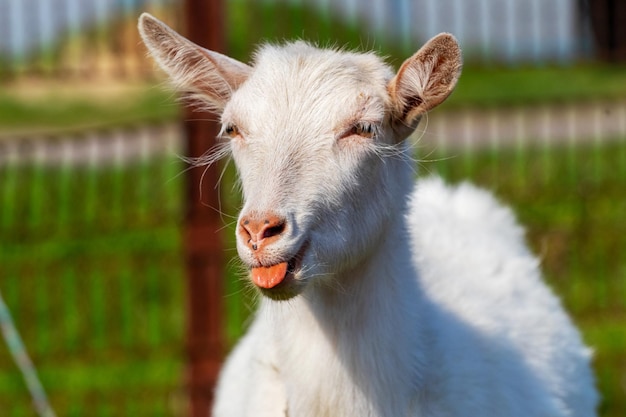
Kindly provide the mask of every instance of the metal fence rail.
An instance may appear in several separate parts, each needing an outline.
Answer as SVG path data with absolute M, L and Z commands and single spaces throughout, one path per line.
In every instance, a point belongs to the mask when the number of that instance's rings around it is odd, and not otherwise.
M 594 100 L 556 104 L 543 104 L 525 107 L 516 107 L 501 109 L 494 108 L 488 109 L 465 108 L 448 112 L 434 113 L 427 119 L 428 129 L 423 138 L 425 142 L 433 141 L 432 146 L 437 148 L 494 147 L 498 148 L 540 146 L 573 146 L 591 143 L 599 144 L 611 141 L 620 141 L 626 138 L 626 100 Z
M 112 127 L 108 129 L 88 130 L 71 133 L 29 134 L 18 134 L 0 135 L 0 167 L 11 165 L 31 165 L 35 163 L 45 166 L 94 166 L 133 165 L 143 160 L 182 152 L 182 129 L 176 122 L 158 125 L 145 125 Z

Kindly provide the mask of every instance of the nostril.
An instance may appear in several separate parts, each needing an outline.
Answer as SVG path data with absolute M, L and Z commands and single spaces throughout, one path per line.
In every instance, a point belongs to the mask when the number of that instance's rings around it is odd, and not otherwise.
M 282 234 L 285 228 L 285 222 L 281 220 L 278 221 L 278 224 L 273 224 L 267 220 L 265 222 L 266 227 L 263 229 L 262 239 L 264 239 L 268 238 Z

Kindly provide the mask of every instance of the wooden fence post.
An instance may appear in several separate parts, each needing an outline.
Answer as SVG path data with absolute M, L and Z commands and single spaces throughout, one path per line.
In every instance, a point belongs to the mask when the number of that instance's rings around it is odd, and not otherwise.
M 219 195 L 215 185 L 219 178 L 217 166 L 197 167 L 187 171 L 187 201 L 185 226 L 186 263 L 188 282 L 188 306 L 187 345 L 188 359 L 187 380 L 190 417 L 208 416 L 213 397 L 213 390 L 223 354 L 222 300 L 222 241 L 220 233 L 221 219 L 217 211 Z M 223 51 L 223 2 L 216 0 L 184 0 L 184 23 L 187 37 L 195 43 L 212 50 Z M 213 144 L 218 131 L 215 114 L 187 109 L 184 115 L 187 146 L 186 156 L 198 157 L 205 153 Z
M 588 0 L 587 4 L 591 26 L 597 52 L 597 58 L 609 62 L 626 62 L 626 3 L 622 0 Z M 586 6 L 582 1 L 582 7 Z

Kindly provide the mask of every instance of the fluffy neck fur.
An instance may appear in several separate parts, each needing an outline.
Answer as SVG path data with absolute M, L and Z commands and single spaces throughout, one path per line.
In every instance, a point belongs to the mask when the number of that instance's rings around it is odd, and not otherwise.
M 427 324 L 419 318 L 428 316 L 416 276 L 417 272 L 411 261 L 411 249 L 404 215 L 394 214 L 378 242 L 357 266 L 333 278 L 334 286 L 315 285 L 300 296 L 287 302 L 263 301 L 259 314 L 269 322 L 282 377 L 287 391 L 289 415 L 314 416 L 358 415 L 363 416 L 407 416 L 418 405 L 416 401 L 422 389 L 427 359 L 421 346 L 428 338 Z

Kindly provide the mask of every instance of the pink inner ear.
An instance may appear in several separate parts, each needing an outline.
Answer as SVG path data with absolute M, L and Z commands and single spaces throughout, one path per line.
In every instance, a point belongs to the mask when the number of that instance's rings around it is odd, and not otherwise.
M 405 120 L 411 111 L 416 109 L 424 103 L 424 100 L 419 95 L 415 94 L 415 95 L 411 96 L 404 100 L 405 102 L 401 118 Z
M 457 42 L 451 35 L 441 34 L 432 39 L 415 54 L 404 62 L 390 86 L 390 91 L 397 104 L 397 113 L 405 123 L 410 124 L 416 116 L 428 111 L 440 104 L 449 96 L 457 82 L 462 65 L 461 52 Z
M 207 50 L 195 44 L 182 36 L 152 16 L 144 14 L 140 17 L 139 26 L 142 38 L 150 53 L 162 68 L 166 72 L 177 89 L 190 95 L 192 102 L 198 101 L 201 107 L 208 107 L 218 112 L 222 110 L 232 94 L 247 78 L 253 69 L 245 64 L 216 52 Z

